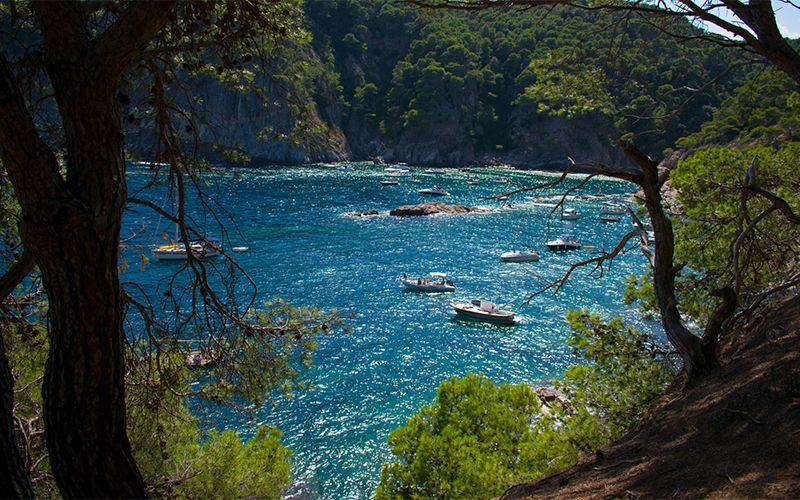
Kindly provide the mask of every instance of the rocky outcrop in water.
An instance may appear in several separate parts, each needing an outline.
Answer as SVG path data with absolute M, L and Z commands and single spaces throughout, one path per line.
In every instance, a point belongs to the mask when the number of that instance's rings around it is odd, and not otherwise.
M 438 214 L 461 214 L 479 212 L 484 213 L 493 211 L 489 209 L 458 204 L 448 204 L 440 202 L 430 202 L 417 205 L 409 205 L 403 206 L 390 210 L 389 215 L 398 217 L 423 216 Z
M 359 217 L 378 216 L 379 214 L 380 213 L 376 210 L 374 209 L 370 209 L 365 211 L 359 212 L 353 212 L 347 213 L 347 215 L 355 217 Z

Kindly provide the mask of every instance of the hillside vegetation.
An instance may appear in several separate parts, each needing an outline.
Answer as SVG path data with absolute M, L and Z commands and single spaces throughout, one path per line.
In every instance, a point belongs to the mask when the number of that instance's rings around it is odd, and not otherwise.
M 671 498 L 786 498 L 795 497 L 800 489 L 800 464 L 797 459 L 800 436 L 796 425 L 800 402 L 800 300 L 796 297 L 773 305 L 754 318 L 740 331 L 727 337 L 722 343 L 721 368 L 697 386 L 687 391 L 670 393 L 651 409 L 639 427 L 624 438 L 585 457 L 577 466 L 534 483 L 515 486 L 505 493 L 504 498 L 618 498 L 622 497 Z
M 310 22 L 314 49 L 329 66 L 334 78 L 340 80 L 341 125 L 354 157 L 376 156 L 419 163 L 466 163 L 480 158 L 532 165 L 564 164 L 566 156 L 613 161 L 621 158 L 614 145 L 621 136 L 634 136 L 643 149 L 658 152 L 672 145 L 677 138 L 697 130 L 728 92 L 725 85 L 695 96 L 690 105 L 680 108 L 687 98 L 727 67 L 733 55 L 717 47 L 687 42 L 663 35 L 653 26 L 614 15 L 556 8 L 548 11 L 495 11 L 480 13 L 433 11 L 401 6 L 389 1 L 338 0 L 307 2 L 305 9 Z
M 558 167 L 572 159 L 624 162 L 617 145 L 619 138 L 634 138 L 642 150 L 660 153 L 679 138 L 698 131 L 714 110 L 737 86 L 743 76 L 735 70 L 713 87 L 706 84 L 724 72 L 741 54 L 717 46 L 668 37 L 647 22 L 615 14 L 559 8 L 523 11 L 494 10 L 481 13 L 426 10 L 387 0 L 308 0 L 304 5 L 310 37 L 305 43 L 290 48 L 284 59 L 277 58 L 264 103 L 203 82 L 200 87 L 205 109 L 205 121 L 212 125 L 216 142 L 263 160 L 290 163 L 341 159 L 403 161 L 419 164 L 461 165 L 473 162 L 490 162 L 532 167 Z M 691 36 L 693 28 L 686 24 L 676 28 Z

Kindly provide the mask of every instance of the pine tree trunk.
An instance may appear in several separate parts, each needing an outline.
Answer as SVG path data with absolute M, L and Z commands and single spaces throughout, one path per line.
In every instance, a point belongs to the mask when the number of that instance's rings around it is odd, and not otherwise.
M 50 350 L 43 383 L 44 413 L 51 469 L 64 497 L 146 497 L 143 481 L 134 461 L 126 432 L 126 412 L 124 396 L 123 335 L 123 308 L 117 265 L 121 219 L 126 197 L 123 140 L 118 112 L 114 102 L 116 89 L 94 84 L 83 98 L 72 102 L 58 102 L 63 112 L 78 102 L 84 103 L 82 113 L 65 115 L 80 117 L 80 123 L 66 124 L 67 138 L 71 176 L 66 179 L 67 188 L 55 197 L 42 191 L 35 196 L 39 202 L 24 212 L 20 232 L 27 249 L 34 254 L 41 270 L 49 301 L 48 318 Z
M 707 356 L 700 338 L 692 334 L 683 324 L 678 307 L 675 289 L 676 271 L 674 265 L 674 234 L 671 222 L 664 209 L 661 193 L 662 181 L 659 176 L 657 165 L 631 143 L 621 142 L 625 154 L 642 169 L 642 176 L 634 181 L 641 187 L 644 193 L 645 204 L 655 234 L 653 271 L 654 275 L 654 291 L 661 315 L 662 322 L 666 335 L 681 357 L 690 383 L 709 372 L 714 363 Z
M 121 119 L 116 98 L 118 84 L 105 78 L 100 65 L 87 66 L 81 62 L 82 53 L 76 50 L 68 57 L 46 61 L 65 131 L 67 158 L 66 179 L 54 154 L 41 140 L 8 71 L 4 71 L 0 94 L 6 107 L 1 114 L 3 157 L 21 207 L 20 238 L 39 266 L 48 299 L 48 323 L 50 350 L 43 383 L 44 413 L 50 464 L 62 496 L 88 498 L 106 497 L 145 498 L 145 485 L 135 463 L 127 436 L 124 388 L 122 299 L 117 264 L 121 219 L 127 197 Z M 62 4 L 40 4 L 40 8 L 61 8 Z

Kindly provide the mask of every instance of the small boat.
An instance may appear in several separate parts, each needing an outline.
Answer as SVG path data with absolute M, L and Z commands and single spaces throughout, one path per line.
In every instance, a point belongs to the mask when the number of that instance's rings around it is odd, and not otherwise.
M 467 179 L 466 184 L 471 185 L 478 185 L 479 183 L 479 181 L 477 180 L 468 180 Z
M 410 173 L 406 172 L 387 172 L 384 174 L 386 178 L 401 178 L 410 177 Z
M 409 182 L 414 183 L 418 183 L 422 182 L 418 179 L 413 177 L 409 179 Z
M 404 274 L 401 281 L 407 290 L 429 292 L 451 292 L 455 291 L 455 286 L 452 280 L 448 279 L 447 274 L 440 272 L 430 272 L 426 277 L 413 278 Z
M 435 186 L 432 188 L 426 188 L 418 190 L 418 193 L 421 194 L 439 196 L 446 196 L 450 193 L 443 188 L 439 186 Z
M 212 354 L 202 350 L 198 350 L 194 351 L 191 351 L 184 356 L 184 365 L 189 368 L 199 368 L 214 364 L 216 360 Z
M 546 241 L 545 244 L 549 250 L 553 251 L 574 250 L 580 249 L 581 245 L 575 236 L 570 234 L 563 234 L 554 240 Z
M 245 252 L 249 251 L 249 247 L 247 246 L 235 246 L 237 247 L 233 247 L 232 250 L 234 252 Z
M 579 213 L 573 208 L 566 208 L 562 211 L 561 215 L 561 219 L 564 220 L 575 220 L 579 217 Z
M 188 258 L 188 252 L 186 246 L 181 242 L 178 243 L 158 246 L 152 250 L 153 256 L 158 260 L 184 260 Z M 215 238 L 209 238 L 205 241 L 191 241 L 189 247 L 194 258 L 201 259 L 213 258 L 219 255 L 219 241 Z
M 515 312 L 500 309 L 495 303 L 477 299 L 473 299 L 466 302 L 453 302 L 449 305 L 455 309 L 457 316 L 469 319 L 504 324 L 513 324 Z
M 337 169 L 337 170 L 343 172 L 351 172 L 355 170 L 352 167 L 342 166 Z
M 600 220 L 604 222 L 608 222 L 612 223 L 619 222 L 621 220 L 619 215 L 606 213 L 601 213 L 599 217 Z
M 503 253 L 499 256 L 501 260 L 507 262 L 530 262 L 537 261 L 541 258 L 538 252 L 534 250 L 520 250 L 512 249 L 512 251 Z
M 394 185 L 398 185 L 399 183 L 400 182 L 395 179 L 382 179 L 380 183 L 385 186 Z
M 408 172 L 411 168 L 407 166 L 391 166 L 393 167 L 388 167 L 383 170 L 386 172 L 396 172 L 394 173 L 401 172 Z
M 427 169 L 423 172 L 427 174 L 440 175 L 445 173 L 445 170 L 443 169 Z
M 600 214 L 608 214 L 619 215 L 624 213 L 627 211 L 627 207 L 625 205 L 618 203 L 606 202 L 601 205 Z

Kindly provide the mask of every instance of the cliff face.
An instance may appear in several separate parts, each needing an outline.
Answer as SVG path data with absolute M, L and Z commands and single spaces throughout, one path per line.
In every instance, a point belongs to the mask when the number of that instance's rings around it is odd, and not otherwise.
M 608 126 L 600 117 L 589 117 L 571 120 L 560 117 L 543 117 L 532 123 L 524 123 L 515 127 L 515 139 L 512 149 L 501 156 L 507 164 L 537 168 L 550 168 L 570 165 L 569 158 L 578 163 L 593 161 L 611 164 L 627 164 L 628 161 L 619 147 L 613 144 L 606 133 Z
M 346 159 L 349 155 L 343 134 L 336 126 L 328 125 L 326 133 L 295 144 L 289 139 L 274 139 L 276 135 L 288 136 L 296 132 L 296 119 L 286 101 L 277 97 L 273 91 L 268 99 L 263 100 L 260 96 L 223 89 L 213 82 L 206 82 L 196 90 L 196 95 L 202 99 L 203 106 L 201 125 L 198 132 L 203 144 L 216 144 L 223 148 L 239 150 L 258 160 L 286 164 L 333 161 Z

